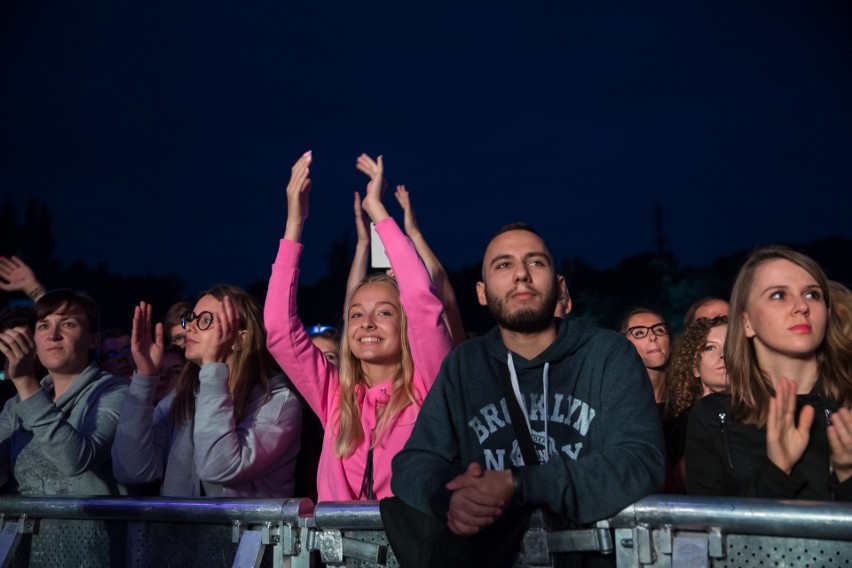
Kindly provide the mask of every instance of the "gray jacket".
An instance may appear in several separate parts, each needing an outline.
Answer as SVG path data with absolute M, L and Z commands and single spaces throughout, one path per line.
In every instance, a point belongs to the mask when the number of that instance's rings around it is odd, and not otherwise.
M 68 390 L 54 402 L 53 380 L 49 375 L 41 381 L 41 390 L 22 402 L 19 395 L 7 401 L 0 415 L 0 485 L 5 485 L 4 492 L 27 495 L 104 495 L 127 494 L 126 489 L 113 480 L 110 453 L 118 420 L 119 410 L 128 390 L 129 383 L 126 379 L 109 375 L 93 361 L 71 384 Z
M 214 497 L 292 497 L 294 490 L 294 470 L 300 443 L 302 405 L 290 389 L 283 373 L 270 378 L 272 399 L 264 403 L 264 392 L 257 386 L 252 392 L 248 414 L 236 425 L 234 421 L 233 403 L 228 386 L 228 366 L 219 362 L 201 366 L 194 419 L 188 423 L 172 424 L 171 409 L 175 396 L 173 391 L 154 408 L 153 400 L 158 378 L 134 375 L 128 395 L 123 406 L 112 452 L 114 477 L 125 484 L 140 484 L 162 479 L 161 495 L 195 497 L 203 495 Z

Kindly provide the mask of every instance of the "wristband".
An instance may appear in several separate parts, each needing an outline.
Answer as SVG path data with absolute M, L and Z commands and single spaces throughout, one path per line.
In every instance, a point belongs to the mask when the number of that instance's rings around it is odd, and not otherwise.
M 510 470 L 512 475 L 513 495 L 513 503 L 517 505 L 521 505 L 523 501 L 523 488 L 520 471 L 518 467 L 512 466 Z
M 39 296 L 44 295 L 44 291 L 41 285 L 37 286 L 26 295 L 35 301 Z

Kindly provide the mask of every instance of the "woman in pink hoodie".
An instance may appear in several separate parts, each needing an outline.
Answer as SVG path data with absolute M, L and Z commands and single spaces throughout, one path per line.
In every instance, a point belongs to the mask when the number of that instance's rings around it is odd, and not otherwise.
M 294 164 L 287 190 L 288 213 L 285 232 L 271 275 L 265 309 L 268 349 L 326 427 L 318 472 L 318 500 L 380 499 L 390 496 L 391 459 L 403 447 L 412 430 L 419 408 L 438 372 L 442 360 L 451 348 L 451 340 L 442 319 L 442 303 L 433 292 L 430 277 L 410 240 L 404 236 L 381 202 L 383 164 L 381 156 L 376 162 L 362 153 L 356 167 L 370 177 L 362 207 L 376 225 L 397 280 L 384 275 L 368 276 L 349 294 L 345 306 L 340 368 L 328 362 L 321 351 L 314 346 L 297 314 L 298 261 L 303 247 L 300 242 L 303 225 L 308 213 L 309 172 L 312 156 L 308 151 Z

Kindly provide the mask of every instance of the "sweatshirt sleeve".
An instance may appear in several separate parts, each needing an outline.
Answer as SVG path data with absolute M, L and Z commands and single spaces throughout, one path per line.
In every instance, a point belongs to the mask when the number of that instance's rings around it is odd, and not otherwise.
M 377 224 L 376 229 L 385 248 L 400 289 L 400 299 L 408 321 L 408 337 L 414 365 L 418 375 L 424 384 L 418 385 L 424 395 L 433 384 L 444 358 L 453 346 L 442 317 L 443 305 L 434 292 L 429 274 L 410 239 L 403 234 L 393 218 L 388 217 Z
M 153 402 L 159 377 L 142 376 L 134 373 L 127 396 L 122 404 L 120 417 L 112 450 L 113 474 L 118 482 L 128 484 L 139 484 L 163 479 L 171 440 L 170 411 L 175 395 L 169 395 L 155 407 Z
M 663 489 L 665 465 L 661 424 L 647 374 L 633 346 L 626 341 L 613 342 L 608 353 L 602 354 L 605 361 L 600 378 L 601 406 L 596 419 L 606 425 L 595 433 L 594 446 L 574 460 L 558 451 L 547 463 L 519 468 L 523 494 L 522 504 L 544 506 L 579 523 L 589 523 L 612 516 L 638 499 Z
M 448 357 L 443 363 L 434 384 L 421 408 L 412 433 L 405 446 L 392 460 L 392 470 L 391 487 L 394 494 L 411 506 L 423 512 L 431 513 L 441 520 L 445 520 L 451 494 L 444 486 L 448 482 L 465 471 L 466 467 L 460 466 L 461 444 L 465 442 L 455 433 L 465 428 L 457 423 L 463 414 L 458 402 L 460 398 L 452 371 L 452 357 Z
M 17 397 L 14 397 L 5 402 L 3 410 L 0 413 L 0 488 L 2 488 L 10 478 L 11 468 L 10 458 L 11 452 L 11 439 L 15 429 L 16 421 L 13 406 Z
M 194 432 L 194 459 L 199 478 L 208 482 L 223 484 L 236 484 L 249 482 L 281 464 L 293 459 L 299 448 L 301 425 L 301 405 L 288 389 L 283 389 L 274 394 L 270 400 L 242 419 L 239 423 L 235 423 L 233 402 L 228 385 L 228 367 L 220 362 L 202 365 L 200 373 L 200 387 L 197 399 Z
M 86 401 L 88 410 L 80 428 L 76 429 L 67 421 L 63 412 L 56 407 L 44 390 L 40 390 L 30 397 L 17 404 L 16 411 L 26 429 L 31 431 L 44 453 L 64 475 L 73 476 L 81 474 L 101 464 L 109 458 L 119 416 L 119 410 L 128 390 L 126 380 L 117 379 L 105 381 L 90 393 Z
M 277 257 L 273 265 L 264 310 L 264 323 L 267 330 L 267 348 L 324 425 L 328 422 L 329 410 L 339 385 L 338 370 L 313 343 L 297 313 L 298 263 L 303 248 L 303 244 L 281 239 Z

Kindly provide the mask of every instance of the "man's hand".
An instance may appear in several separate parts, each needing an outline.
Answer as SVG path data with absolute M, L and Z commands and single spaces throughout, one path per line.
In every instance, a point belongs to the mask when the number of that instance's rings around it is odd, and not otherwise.
M 446 484 L 446 488 L 453 491 L 447 517 L 448 526 L 453 533 L 460 535 L 471 535 L 477 533 L 482 527 L 490 525 L 498 519 L 513 498 L 512 471 L 483 471 L 479 463 L 473 462 L 468 467 L 465 473 L 458 476 Z

